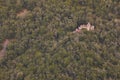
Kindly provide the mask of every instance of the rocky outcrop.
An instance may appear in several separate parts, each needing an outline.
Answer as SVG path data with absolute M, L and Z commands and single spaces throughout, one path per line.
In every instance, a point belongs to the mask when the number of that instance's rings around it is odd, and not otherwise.
M 88 24 L 86 25 L 82 24 L 84 25 L 81 25 L 77 28 L 76 28 L 75 32 L 74 30 L 73 33 L 80 32 L 81 32 L 82 29 L 87 29 L 85 30 L 90 31 L 94 30 L 94 26 L 92 25 L 88 22 Z

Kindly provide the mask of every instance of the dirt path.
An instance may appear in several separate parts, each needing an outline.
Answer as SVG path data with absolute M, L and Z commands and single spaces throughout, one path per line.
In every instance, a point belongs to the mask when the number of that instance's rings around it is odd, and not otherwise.
M 2 43 L 3 48 L 0 52 L 0 57 L 3 57 L 5 54 L 8 43 L 9 45 L 9 40 L 7 38 L 3 43 L 3 45 Z

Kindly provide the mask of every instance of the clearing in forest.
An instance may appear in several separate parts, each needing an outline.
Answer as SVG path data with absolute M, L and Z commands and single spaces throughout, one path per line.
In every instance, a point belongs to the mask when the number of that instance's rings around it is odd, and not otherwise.
M 23 10 L 17 13 L 17 17 L 21 17 L 21 18 L 25 17 L 28 13 L 29 11 L 27 9 L 23 9 Z

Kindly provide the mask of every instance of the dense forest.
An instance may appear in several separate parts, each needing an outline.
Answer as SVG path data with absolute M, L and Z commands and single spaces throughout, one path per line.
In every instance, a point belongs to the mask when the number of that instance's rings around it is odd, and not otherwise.
M 0 80 L 120 80 L 120 0 L 0 0 Z M 73 31 L 81 25 L 85 25 L 89 22 L 92 25 L 94 25 L 94 30 L 88 31 L 86 29 L 82 29 L 79 33 L 73 33 Z

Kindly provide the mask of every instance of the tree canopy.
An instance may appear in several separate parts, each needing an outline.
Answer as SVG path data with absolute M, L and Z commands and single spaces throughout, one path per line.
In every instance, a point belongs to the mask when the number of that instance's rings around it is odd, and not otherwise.
M 9 40 L 9 43 L 5 49 L 4 56 L 0 57 L 0 80 L 120 80 L 120 0 L 0 0 L 0 52 L 4 48 L 3 44 L 5 40 Z M 81 25 L 89 23 L 88 22 L 95 26 L 95 29 L 91 31 L 83 30 L 79 33 L 73 33 L 73 31 Z

